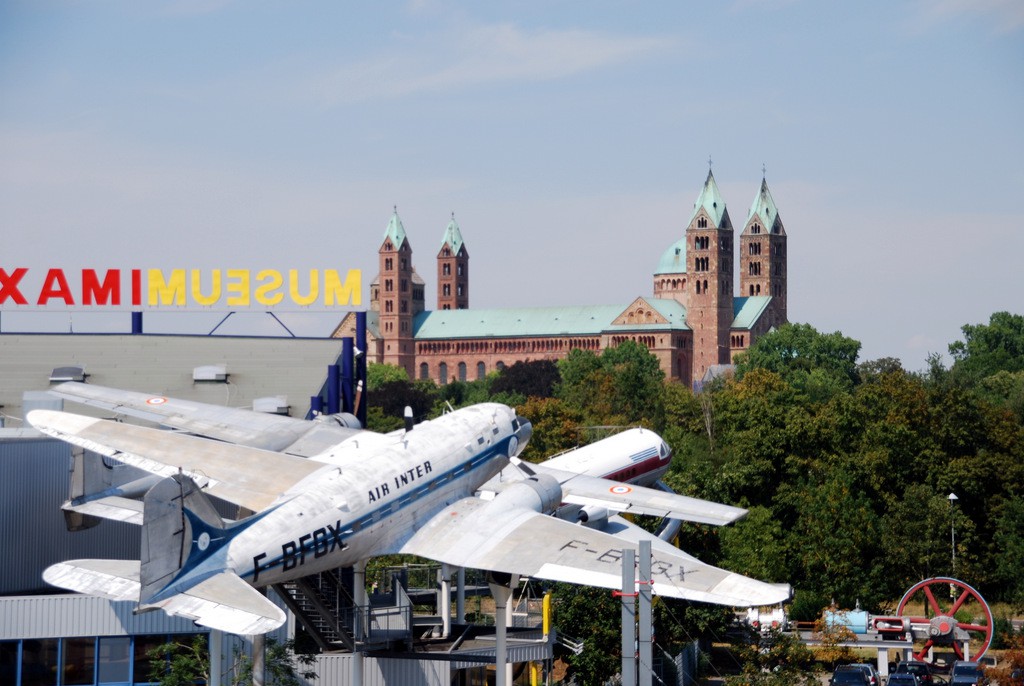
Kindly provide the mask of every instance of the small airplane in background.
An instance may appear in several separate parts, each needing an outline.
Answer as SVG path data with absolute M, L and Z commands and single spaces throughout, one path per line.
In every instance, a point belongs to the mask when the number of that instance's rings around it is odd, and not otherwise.
M 64 399 L 159 423 L 171 431 L 56 411 L 34 410 L 26 419 L 41 432 L 149 473 L 149 477 L 121 486 L 91 482 L 86 471 L 73 480 L 72 499 L 63 507 L 84 526 L 98 517 L 138 523 L 142 531 L 141 560 L 73 560 L 52 565 L 43 574 L 47 583 L 81 593 L 137 603 L 139 611 L 160 609 L 236 635 L 266 633 L 283 624 L 286 615 L 256 589 L 386 554 L 412 554 L 455 566 L 610 588 L 621 586 L 621 550 L 651 539 L 654 594 L 733 606 L 760 606 L 780 603 L 792 594 L 789 585 L 764 583 L 702 563 L 618 516 L 619 511 L 723 526 L 746 515 L 745 510 L 644 487 L 666 471 L 672 454 L 656 432 L 633 429 L 536 465 L 517 458 L 531 437 L 531 423 L 503 404 L 484 403 L 448 412 L 441 417 L 385 434 L 362 430 L 346 416 L 324 416 L 312 421 L 71 382 L 51 390 Z M 239 507 L 238 519 L 224 519 L 209 497 L 213 496 Z

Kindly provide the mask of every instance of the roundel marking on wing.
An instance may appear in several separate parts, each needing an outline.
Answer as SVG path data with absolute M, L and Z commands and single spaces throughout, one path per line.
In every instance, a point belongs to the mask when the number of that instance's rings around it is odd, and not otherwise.
M 609 491 L 614 494 L 621 495 L 628 494 L 633 490 L 629 486 L 621 485 L 610 487 Z
M 150 405 L 159 405 L 163 404 L 167 402 L 167 398 L 163 397 L 154 397 L 146 400 L 146 403 Z

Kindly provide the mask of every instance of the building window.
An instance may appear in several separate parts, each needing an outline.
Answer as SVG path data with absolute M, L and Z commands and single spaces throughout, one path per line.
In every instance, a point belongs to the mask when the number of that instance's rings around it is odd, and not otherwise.
M 442 275 L 445 276 L 450 276 L 451 272 L 450 264 L 446 263 L 442 265 Z
M 460 362 L 458 365 L 458 375 L 459 381 L 463 382 L 467 382 L 467 366 L 465 362 Z
M 428 364 L 424 362 L 420 364 L 419 371 L 419 378 L 424 380 L 429 378 L 429 368 Z
M 35 685 L 50 684 L 56 684 L 55 675 L 60 673 L 58 662 L 58 639 L 39 639 L 37 640 L 24 640 L 22 646 L 22 683 Z M 87 677 L 92 684 L 93 674 L 93 652 L 90 648 Z M 50 675 L 49 679 L 44 681 L 45 675 Z M 92 644 L 92 638 L 88 642 Z M 28 675 L 35 675 L 34 678 Z
M 98 642 L 98 684 L 127 683 L 130 678 L 131 658 L 131 638 L 127 636 L 121 637 L 99 637 Z
M 448 371 L 446 363 L 443 362 L 439 364 L 439 383 L 442 385 L 446 385 L 448 382 Z
M 480 380 L 484 379 L 486 375 L 486 368 L 484 362 L 478 362 L 477 367 L 477 379 Z

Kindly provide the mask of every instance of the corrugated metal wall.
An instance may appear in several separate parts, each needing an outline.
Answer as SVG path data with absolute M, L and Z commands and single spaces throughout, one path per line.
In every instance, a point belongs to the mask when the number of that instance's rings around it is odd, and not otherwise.
M 380 658 L 365 657 L 364 662 L 364 686 L 448 686 L 451 682 L 450 663 L 438 661 Z M 338 654 L 336 655 L 320 655 L 314 669 L 317 673 L 317 678 L 309 682 L 313 686 L 351 686 L 351 654 Z
M 114 602 L 95 597 L 80 595 L 54 595 L 50 596 L 23 596 L 0 598 L 0 640 L 86 636 L 112 636 L 134 634 L 191 633 L 208 631 L 183 618 L 172 618 L 160 610 L 137 615 L 133 614 L 134 602 Z
M 140 528 L 125 523 L 105 521 L 93 529 L 73 533 L 66 530 L 61 504 L 68 498 L 71 451 L 70 445 L 54 439 L 0 439 L 0 595 L 47 592 L 55 590 L 42 580 L 41 573 L 48 565 L 68 559 L 93 558 L 138 559 L 140 546 Z

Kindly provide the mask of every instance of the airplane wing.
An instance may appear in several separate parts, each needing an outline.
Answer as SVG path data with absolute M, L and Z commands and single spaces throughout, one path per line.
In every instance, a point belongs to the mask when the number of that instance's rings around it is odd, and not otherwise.
M 35 410 L 27 414 L 28 422 L 45 434 L 161 476 L 170 476 L 181 471 L 189 473 L 210 494 L 257 512 L 266 508 L 293 485 L 326 465 L 322 463 L 289 455 L 161 430 L 51 410 Z
M 459 566 L 616 589 L 621 587 L 621 550 L 636 545 L 636 535 L 623 528 L 621 536 L 570 523 L 527 508 L 502 505 L 500 496 L 491 502 L 476 498 L 463 499 L 442 510 L 403 544 L 397 552 L 413 554 Z M 652 541 L 652 589 L 655 594 L 732 606 L 756 606 L 780 603 L 792 596 L 790 586 L 769 584 L 705 564 L 680 551 Z
M 712 525 L 727 525 L 746 516 L 747 510 L 718 503 L 680 495 L 655 489 L 547 467 L 542 464 L 523 465 L 528 471 L 549 474 L 557 480 L 562 489 L 564 503 L 603 508 L 610 511 L 682 520 Z
M 141 610 L 162 609 L 169 614 L 186 617 L 201 625 L 240 635 L 263 633 L 274 630 L 287 620 L 284 612 L 258 591 L 232 572 L 225 571 L 215 575 L 168 599 L 152 605 L 142 605 Z M 110 560 L 97 559 L 67 561 L 50 566 L 44 571 L 43 578 L 50 584 L 82 593 L 118 601 L 138 601 L 140 589 L 140 562 L 129 560 Z
M 325 446 L 337 444 L 361 430 L 324 423 L 312 423 L 303 419 L 254 411 L 246 408 L 233 408 L 105 387 L 77 382 L 67 382 L 50 389 L 51 393 L 67 400 L 152 422 L 198 435 L 240 445 L 306 456 L 318 453 Z

